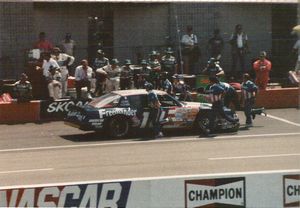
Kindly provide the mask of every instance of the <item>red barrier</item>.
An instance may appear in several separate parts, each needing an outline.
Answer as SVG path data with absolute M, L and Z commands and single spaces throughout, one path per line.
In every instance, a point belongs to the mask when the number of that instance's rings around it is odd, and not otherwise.
M 297 88 L 279 88 L 277 89 L 271 89 L 263 90 L 259 91 L 256 102 L 256 106 L 259 107 L 264 107 L 268 109 L 275 108 L 289 108 L 298 107 L 299 103 L 299 89 Z
M 23 122 L 35 122 L 40 120 L 40 101 L 30 101 L 32 102 L 24 103 L 17 103 L 15 102 L 6 104 L 0 104 L 0 123 L 4 123 Z

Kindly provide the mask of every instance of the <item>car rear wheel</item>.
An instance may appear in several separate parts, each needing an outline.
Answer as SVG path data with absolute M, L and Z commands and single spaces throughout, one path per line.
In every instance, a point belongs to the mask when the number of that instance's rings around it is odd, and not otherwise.
M 113 118 L 109 121 L 108 130 L 109 135 L 114 138 L 121 138 L 127 136 L 129 132 L 130 126 L 129 120 L 127 118 L 123 117 L 116 117 L 114 118 Z

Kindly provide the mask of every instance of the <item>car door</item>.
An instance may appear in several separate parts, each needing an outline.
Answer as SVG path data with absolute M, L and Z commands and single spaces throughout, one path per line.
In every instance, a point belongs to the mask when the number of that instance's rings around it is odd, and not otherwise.
M 169 121 L 168 122 L 164 124 L 164 128 L 174 128 L 185 127 L 185 122 L 186 112 L 182 110 L 183 106 L 182 104 L 168 94 L 164 94 L 166 95 L 159 95 L 158 98 L 161 104 L 163 111 L 164 114 L 166 114 L 161 116 Z

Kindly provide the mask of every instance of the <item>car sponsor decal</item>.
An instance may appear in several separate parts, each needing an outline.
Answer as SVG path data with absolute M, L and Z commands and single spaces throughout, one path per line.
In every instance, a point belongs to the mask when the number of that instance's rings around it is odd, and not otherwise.
M 44 187 L 30 188 L 22 189 L 24 188 L 16 189 L 0 190 L 0 207 L 126 207 L 127 202 L 131 184 L 131 182 L 121 182 L 119 183 L 88 184 L 76 185 L 60 186 Z
M 137 110 L 135 110 L 128 108 L 115 108 L 113 109 L 101 109 L 97 112 L 99 112 L 99 118 L 102 119 L 106 117 L 111 117 L 117 115 L 133 116 L 137 116 L 136 115 Z
M 245 185 L 245 177 L 238 177 L 236 178 L 221 178 L 213 179 L 185 180 L 185 208 L 223 208 L 225 207 L 229 208 L 246 208 Z
M 300 207 L 300 175 L 287 175 L 283 176 L 283 198 L 284 196 L 283 205 L 285 207 Z

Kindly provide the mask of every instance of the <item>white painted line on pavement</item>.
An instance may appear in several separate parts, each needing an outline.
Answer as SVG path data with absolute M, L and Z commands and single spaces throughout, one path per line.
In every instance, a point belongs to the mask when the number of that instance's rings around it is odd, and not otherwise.
M 243 159 L 248 159 L 259 158 L 263 158 L 280 157 L 285 157 L 296 156 L 300 156 L 300 153 L 294 153 L 292 154 L 279 154 L 265 155 L 261 155 L 247 156 L 243 156 L 227 157 L 220 157 L 212 158 L 208 158 L 208 160 L 226 160 Z
M 287 136 L 293 136 L 300 135 L 300 132 L 296 132 L 294 133 L 285 133 L 269 134 L 265 134 L 243 135 L 232 135 L 222 136 L 210 137 L 206 137 L 198 138 L 200 137 L 194 135 L 192 136 L 185 136 L 182 138 L 184 136 L 177 137 L 172 137 L 172 139 L 168 138 L 154 140 L 140 141 L 129 141 L 121 142 L 99 143 L 86 144 L 76 145 L 68 145 L 54 146 L 36 147 L 22 148 L 8 149 L 4 149 L 0 150 L 0 153 L 15 152 L 32 151 L 47 150 L 68 149 L 76 148 L 93 147 L 97 147 L 101 146 L 104 147 L 109 146 L 132 145 L 136 144 L 153 143 L 165 143 L 176 142 L 197 141 L 210 140 L 223 139 L 244 138 L 266 137 Z
M 277 120 L 290 124 L 296 126 L 300 127 L 300 124 L 298 123 L 293 122 L 282 118 L 267 114 L 267 117 Z
M 36 169 L 20 170 L 4 171 L 0 171 L 0 174 L 4 174 L 19 173 L 32 172 L 47 171 L 51 171 L 55 169 L 53 168 L 46 168 L 44 169 Z
M 128 181 L 133 181 L 131 182 L 138 181 L 156 180 L 175 179 L 181 179 L 192 178 L 207 177 L 211 178 L 216 177 L 237 176 L 242 175 L 242 176 L 246 175 L 265 174 L 269 174 L 286 173 L 284 174 L 300 173 L 300 169 L 285 169 L 281 170 L 268 170 L 258 171 L 236 172 L 214 173 L 199 174 L 187 175 L 179 175 L 163 176 L 145 177 L 133 178 L 113 179 L 101 180 L 85 181 L 63 182 L 59 183 L 37 184 L 24 185 L 4 186 L 0 186 L 0 190 L 12 189 L 23 188 L 32 188 L 56 186 L 66 186 L 82 184 L 108 183 L 114 183 Z

